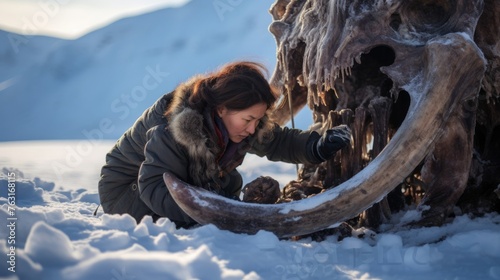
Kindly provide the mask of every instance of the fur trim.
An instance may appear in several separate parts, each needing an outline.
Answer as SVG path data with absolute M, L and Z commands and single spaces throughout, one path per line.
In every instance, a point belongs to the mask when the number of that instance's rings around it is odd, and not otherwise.
M 210 140 L 203 130 L 204 123 L 203 116 L 194 110 L 186 108 L 178 114 L 172 117 L 170 124 L 170 129 L 175 140 L 186 149 L 189 155 L 192 160 L 190 164 L 190 174 L 196 183 L 197 184 L 204 185 L 208 178 L 212 178 L 219 173 L 219 169 L 216 160 L 218 149 L 209 149 L 207 146 Z
M 206 142 L 206 136 L 203 132 L 201 128 L 203 127 L 203 116 L 194 110 L 186 108 L 178 114 L 172 117 L 170 124 L 171 130 L 173 134 L 175 139 L 182 145 L 186 147 L 190 147 L 196 151 L 195 153 L 202 153 L 203 148 L 198 146 L 201 144 Z M 199 147 L 192 147 L 197 146 Z
M 179 85 L 175 90 L 173 99 L 167 110 L 170 111 L 171 115 L 175 115 L 181 112 L 183 109 L 188 107 L 188 100 L 192 93 L 193 88 L 196 81 L 202 78 L 203 77 L 199 75 L 192 78 L 186 82 Z

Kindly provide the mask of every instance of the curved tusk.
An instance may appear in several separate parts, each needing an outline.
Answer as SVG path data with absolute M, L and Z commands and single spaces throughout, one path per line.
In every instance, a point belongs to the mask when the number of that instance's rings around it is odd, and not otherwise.
M 385 149 L 365 168 L 349 180 L 338 186 L 318 195 L 303 200 L 280 204 L 266 205 L 240 202 L 231 200 L 181 181 L 169 173 L 164 173 L 164 180 L 173 198 L 188 215 L 201 224 L 215 224 L 218 228 L 236 232 L 253 234 L 260 230 L 270 231 L 281 237 L 287 237 L 307 234 L 326 228 L 355 216 L 380 200 L 405 179 L 431 150 L 433 141 L 439 136 L 449 116 L 462 101 L 477 94 L 485 69 L 485 62 L 481 52 L 474 42 L 460 34 L 449 34 L 431 41 L 423 48 L 424 70 L 403 88 L 409 92 L 412 100 L 406 119 Z

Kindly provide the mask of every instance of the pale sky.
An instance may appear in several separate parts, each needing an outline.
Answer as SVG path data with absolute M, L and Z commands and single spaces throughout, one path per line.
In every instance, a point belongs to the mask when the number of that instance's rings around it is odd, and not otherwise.
M 120 18 L 139 14 L 170 6 L 179 6 L 191 0 L 0 0 L 0 29 L 19 33 L 25 35 L 45 35 L 71 39 L 79 37 L 91 31 L 104 26 Z

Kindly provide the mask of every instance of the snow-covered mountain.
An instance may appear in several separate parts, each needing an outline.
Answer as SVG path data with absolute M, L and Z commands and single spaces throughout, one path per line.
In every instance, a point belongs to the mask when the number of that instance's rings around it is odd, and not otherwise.
M 194 0 L 179 8 L 168 8 L 139 16 L 123 19 L 75 40 L 66 40 L 37 36 L 25 36 L 0 31 L 0 132 L 0 141 L 63 139 L 116 139 L 134 122 L 136 118 L 160 96 L 191 76 L 211 70 L 227 62 L 246 59 L 262 62 L 268 67 L 271 74 L 275 64 L 275 40 L 267 30 L 272 18 L 268 11 L 273 1 L 212 1 Z

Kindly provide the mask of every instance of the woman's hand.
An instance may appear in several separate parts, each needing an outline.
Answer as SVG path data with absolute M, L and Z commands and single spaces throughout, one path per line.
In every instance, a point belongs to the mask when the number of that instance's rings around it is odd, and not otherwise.
M 325 161 L 333 157 L 336 152 L 348 145 L 351 141 L 351 132 L 350 128 L 346 125 L 340 125 L 328 130 L 322 136 L 316 143 L 316 150 L 317 154 L 321 160 Z

